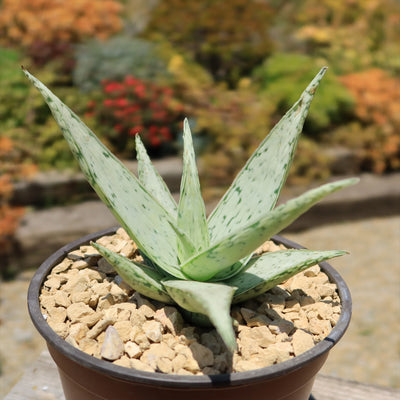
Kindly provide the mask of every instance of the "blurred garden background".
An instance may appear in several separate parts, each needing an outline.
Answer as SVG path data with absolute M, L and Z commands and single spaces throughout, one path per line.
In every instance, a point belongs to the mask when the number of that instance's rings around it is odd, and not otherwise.
M 67 191 L 60 196 L 46 195 L 39 199 L 21 196 L 21 189 L 38 176 L 51 178 L 58 173 L 73 177 L 78 168 L 59 129 L 38 92 L 28 83 L 21 70 L 22 65 L 35 75 L 72 108 L 115 154 L 128 162 L 135 159 L 134 135 L 139 132 L 153 160 L 168 160 L 180 155 L 182 119 L 188 117 L 194 136 L 205 199 L 211 203 L 225 190 L 234 176 L 267 133 L 296 100 L 313 76 L 325 65 L 329 68 L 313 102 L 288 181 L 289 187 L 308 186 L 337 176 L 366 174 L 384 178 L 400 172 L 400 3 L 396 0 L 304 0 L 290 1 L 268 0 L 211 0 L 198 1 L 168 0 L 0 0 L 0 271 L 3 281 L 20 277 L 21 270 L 38 265 L 22 265 L 18 258 L 20 244 L 16 235 L 27 215 L 42 212 L 54 206 L 65 206 L 91 198 L 89 194 L 73 192 L 71 181 L 66 182 Z M 399 240 L 399 220 L 391 220 L 391 241 Z M 392 377 L 387 380 L 376 379 L 377 384 L 400 386 L 399 381 Z M 393 366 L 399 367 L 397 348 L 392 353 Z M 0 375 L 5 369 L 4 356 L 0 353 Z M 391 182 L 394 188 L 399 182 L 397 174 Z M 398 299 L 394 298 L 392 306 L 398 311 Z M 0 329 L 6 318 L 0 314 Z M 391 254 L 395 265 L 399 258 Z M 364 337 L 370 335 L 365 327 Z

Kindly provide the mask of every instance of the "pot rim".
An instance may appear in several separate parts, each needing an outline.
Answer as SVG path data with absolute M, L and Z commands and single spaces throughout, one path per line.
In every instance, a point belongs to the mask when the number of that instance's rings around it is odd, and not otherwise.
M 320 267 L 328 276 L 330 280 L 336 283 L 341 301 L 342 310 L 338 321 L 328 336 L 309 350 L 289 360 L 266 367 L 248 371 L 228 374 L 196 376 L 176 375 L 153 372 L 148 372 L 122 367 L 89 355 L 69 344 L 52 330 L 41 313 L 39 299 L 39 294 L 44 281 L 51 269 L 64 258 L 69 252 L 102 236 L 114 234 L 119 226 L 99 231 L 80 238 L 64 246 L 54 253 L 44 261 L 35 273 L 31 281 L 28 291 L 28 310 L 34 325 L 39 332 L 50 345 L 65 356 L 85 367 L 121 380 L 174 388 L 190 387 L 195 388 L 203 388 L 219 386 L 231 386 L 248 384 L 267 379 L 272 379 L 301 368 L 304 365 L 328 352 L 340 339 L 344 334 L 350 322 L 352 307 L 351 294 L 345 282 L 338 272 L 327 262 L 319 263 Z M 304 247 L 283 237 L 276 235 L 270 239 L 289 247 L 300 249 Z

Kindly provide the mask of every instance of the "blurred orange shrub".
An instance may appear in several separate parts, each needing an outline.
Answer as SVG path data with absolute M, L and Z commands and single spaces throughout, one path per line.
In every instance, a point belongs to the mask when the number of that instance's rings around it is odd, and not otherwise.
M 49 58 L 55 53 L 63 52 L 71 43 L 78 43 L 87 38 L 94 38 L 105 39 L 122 28 L 122 22 L 119 15 L 122 8 L 121 4 L 113 0 L 94 1 L 90 0 L 3 0 L 0 9 L 0 39 L 3 44 L 22 48 L 27 50 L 34 56 L 36 52 L 41 52 Z
M 340 137 L 344 144 L 354 147 L 358 147 L 362 160 L 361 169 L 371 170 L 377 173 L 399 169 L 400 165 L 400 78 L 391 77 L 387 72 L 380 69 L 371 69 L 362 72 L 350 74 L 341 77 L 340 81 L 345 85 L 355 98 L 355 108 L 354 113 L 357 121 L 346 128 L 342 128 L 335 136 Z
M 31 164 L 23 164 L 23 152 L 15 146 L 11 139 L 4 137 L 0 137 L 0 256 L 4 261 L 1 267 L 2 271 L 7 265 L 7 258 L 13 250 L 14 241 L 13 236 L 20 220 L 24 213 L 24 207 L 15 207 L 10 204 L 13 188 L 13 181 L 27 177 L 36 171 L 36 167 Z

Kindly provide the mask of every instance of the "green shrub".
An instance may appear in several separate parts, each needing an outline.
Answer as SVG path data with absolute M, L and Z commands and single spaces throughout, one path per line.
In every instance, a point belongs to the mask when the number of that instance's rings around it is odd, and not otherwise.
M 155 45 L 145 40 L 121 36 L 104 41 L 93 40 L 77 47 L 76 54 L 76 65 L 73 75 L 74 84 L 84 91 L 88 91 L 100 88 L 102 80 L 122 80 L 128 75 L 132 75 L 140 79 L 159 80 L 167 76 L 167 67 L 164 61 L 157 55 L 157 51 Z
M 273 14 L 271 7 L 265 2 L 250 0 L 232 0 L 228 2 L 224 0 L 192 1 L 177 0 L 160 0 L 153 13 L 144 36 L 154 39 L 168 40 L 175 46 L 188 54 L 197 62 L 203 66 L 218 80 L 226 81 L 234 87 L 242 76 L 247 74 L 271 52 L 272 48 L 268 30 Z
M 40 99 L 39 94 L 26 81 L 20 67 L 20 59 L 17 53 L 0 50 L 0 78 L 1 82 L 0 91 L 0 136 L 12 139 L 24 154 L 25 161 L 35 164 L 41 169 L 55 168 L 59 169 L 70 168 L 77 168 L 77 164 L 70 152 L 57 126 L 48 109 Z M 68 86 L 63 86 L 62 78 L 57 75 L 47 66 L 38 73 L 44 81 L 58 86 L 57 90 L 65 100 L 74 105 L 74 111 L 84 113 L 88 99 L 75 88 Z M 3 54 L 9 54 L 7 63 Z M 92 125 L 94 121 L 88 120 Z
M 269 98 L 277 107 L 276 113 L 277 113 L 276 119 L 285 112 L 289 107 L 298 97 L 302 89 L 310 80 L 325 62 L 320 60 L 311 58 L 305 55 L 297 54 L 289 54 L 277 53 L 265 61 L 263 65 L 256 70 L 253 75 L 255 81 L 259 86 L 263 95 Z M 329 70 L 319 89 L 319 94 L 314 101 L 304 128 L 304 133 L 312 135 L 318 135 L 322 131 L 330 128 L 334 125 L 340 123 L 347 118 L 354 105 L 354 101 L 350 93 L 339 81 L 332 70 Z

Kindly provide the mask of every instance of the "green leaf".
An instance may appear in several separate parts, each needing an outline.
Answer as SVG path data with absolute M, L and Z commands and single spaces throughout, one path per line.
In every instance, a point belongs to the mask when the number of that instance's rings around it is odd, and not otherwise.
M 150 194 L 160 203 L 169 214 L 174 221 L 177 217 L 177 205 L 166 184 L 160 175 L 154 167 L 138 134 L 136 135 L 135 140 L 137 156 L 139 180 Z
M 233 352 L 237 347 L 235 335 L 232 324 L 232 320 L 230 314 L 230 308 L 232 297 L 236 288 L 220 284 L 191 281 L 184 281 L 171 280 L 167 281 L 163 281 L 164 286 L 173 300 L 181 307 L 191 312 L 203 314 L 207 316 L 215 327 L 229 350 Z
M 195 247 L 196 253 L 208 247 L 209 245 L 209 237 L 204 202 L 201 193 L 198 172 L 196 164 L 190 127 L 187 119 L 185 119 L 183 133 L 184 146 L 183 159 L 183 171 L 180 194 L 180 199 L 178 209 L 178 216 L 177 225 L 188 236 Z M 179 254 L 181 262 L 185 261 L 184 255 L 187 253 L 178 246 Z
M 251 254 L 245 258 L 237 262 L 231 266 L 217 273 L 210 281 L 214 282 L 223 281 L 224 281 L 233 277 L 234 276 L 239 274 L 243 272 L 248 268 L 249 268 L 249 263 L 253 256 L 253 253 Z
M 166 277 L 152 268 L 143 264 L 130 260 L 124 256 L 114 252 L 99 244 L 91 241 L 91 245 L 98 250 L 101 255 L 107 260 L 126 283 L 135 290 L 142 294 L 155 300 L 171 304 L 174 303 L 170 296 L 169 296 L 160 282 Z
M 160 267 L 175 277 L 181 279 L 186 279 L 177 267 L 177 241 L 175 232 L 171 225 L 169 215 L 136 178 L 99 140 L 89 128 L 65 105 L 47 88 L 38 80 L 26 71 L 23 71 L 42 94 L 70 147 L 72 152 L 79 162 L 83 173 L 100 198 L 110 209 L 116 218 L 136 243 L 140 250 Z
M 286 178 L 295 152 L 298 139 L 315 92 L 326 70 L 324 67 L 316 76 L 295 104 L 271 131 L 266 137 L 237 176 L 232 184 L 208 219 L 211 244 L 217 243 L 225 236 L 247 226 L 249 222 L 254 222 L 274 207 Z
M 239 303 L 263 293 L 309 267 L 325 260 L 344 255 L 346 251 L 322 251 L 300 250 L 284 250 L 282 251 L 272 252 L 266 253 L 251 260 L 249 268 L 243 273 L 225 281 L 225 284 L 237 287 L 232 303 Z
M 273 235 L 280 232 L 284 228 L 290 224 L 313 205 L 331 193 L 358 182 L 358 178 L 351 178 L 324 185 L 309 191 L 296 198 L 290 200 L 286 203 L 265 214 L 255 222 L 251 222 L 246 226 L 224 238 L 218 243 L 201 253 L 188 260 L 181 268 L 182 272 L 193 280 L 204 281 L 209 280 L 219 272 L 227 268 L 256 249 Z

